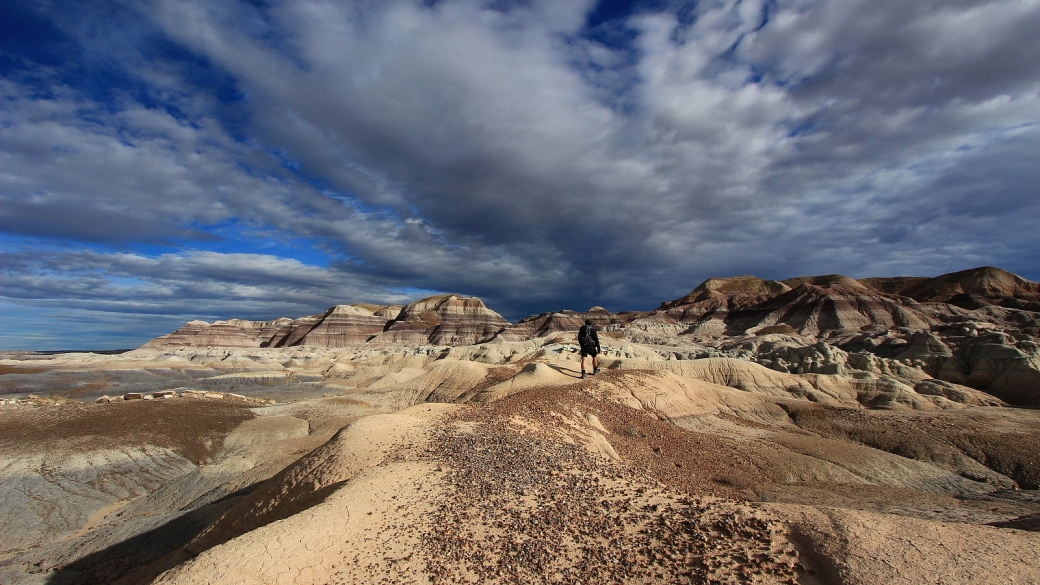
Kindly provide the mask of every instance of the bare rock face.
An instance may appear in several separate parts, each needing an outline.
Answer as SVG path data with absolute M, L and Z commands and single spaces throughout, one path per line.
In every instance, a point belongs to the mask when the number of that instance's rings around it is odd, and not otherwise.
M 777 282 L 746 276 L 724 279 L 709 279 L 683 298 L 663 303 L 658 310 L 643 318 L 663 323 L 683 323 L 693 325 L 687 332 L 732 335 L 762 327 L 787 325 L 804 334 L 817 336 L 829 331 L 853 330 L 870 327 L 926 329 L 934 325 L 963 317 L 955 308 L 975 310 L 989 306 L 1040 312 L 1040 285 L 1003 270 L 991 267 L 982 267 L 932 278 L 918 277 L 869 278 L 858 281 L 842 275 L 799 277 Z M 1012 320 L 1022 321 L 1022 317 L 1010 316 Z M 1007 314 L 999 314 L 997 318 L 1008 318 Z
M 870 289 L 889 294 L 900 294 L 905 290 L 930 280 L 928 277 L 899 276 L 901 277 L 874 277 L 858 280 L 858 282 Z
M 374 315 L 392 320 L 396 319 L 404 307 L 401 305 L 389 305 L 375 311 Z
M 168 347 L 260 347 L 260 343 L 246 332 L 232 324 L 219 321 L 212 324 L 202 321 L 191 321 L 172 333 L 155 339 L 147 343 L 143 347 L 151 348 Z
M 996 305 L 1033 311 L 1040 311 L 1040 284 L 1029 281 L 1015 274 L 993 267 L 981 267 L 940 276 L 908 288 L 898 293 L 922 302 L 941 302 L 972 309 L 987 305 Z
M 1032 300 L 1040 300 L 1040 284 L 1028 281 L 1017 275 L 994 267 L 981 267 L 940 276 L 905 290 L 901 293 L 923 302 L 947 302 L 961 294 L 975 294 L 994 300 L 1010 297 Z
M 994 267 L 986 266 L 943 275 L 933 278 L 917 277 L 869 278 L 858 282 L 881 292 L 906 296 L 923 303 L 946 303 L 971 310 L 992 305 L 1040 312 L 1040 283 L 1031 282 L 1013 273 Z
M 264 347 L 286 347 L 297 345 L 315 325 L 317 325 L 323 317 L 323 315 L 312 315 L 294 319 L 280 328 L 271 338 Z
M 498 335 L 498 339 L 509 341 L 525 340 L 548 336 L 558 333 L 572 333 L 577 332 L 586 320 L 590 320 L 596 329 L 603 330 L 612 325 L 624 324 L 631 320 L 625 315 L 617 315 L 598 305 L 585 312 L 578 312 L 566 310 L 539 314 L 530 316 L 523 319 L 515 325 L 509 327 Z
M 403 343 L 449 345 L 466 345 L 489 340 L 511 324 L 502 317 L 490 309 L 478 298 L 453 295 L 439 295 L 417 301 L 404 307 L 395 320 L 389 323 L 385 331 L 371 339 L 371 343 Z
M 293 345 L 307 345 L 329 347 L 343 347 L 365 343 L 373 337 L 383 332 L 384 328 L 390 319 L 378 315 L 363 306 L 349 305 L 337 305 L 325 313 L 320 320 Z
M 283 317 L 272 321 L 253 321 L 238 319 L 231 319 L 226 322 L 240 329 L 247 335 L 251 337 L 263 347 L 267 346 L 275 334 L 284 327 L 293 321 L 288 318 Z
M 499 335 L 500 339 L 510 341 L 531 339 L 548 336 L 554 333 L 576 331 L 581 327 L 584 321 L 580 314 L 570 311 L 565 311 L 543 313 L 539 315 L 533 315 L 523 319 L 515 325 L 508 328 Z
M 673 307 L 689 305 L 704 301 L 713 298 L 722 298 L 735 295 L 758 297 L 775 295 L 791 290 L 791 286 L 781 282 L 761 279 L 750 275 L 728 278 L 710 278 L 697 287 L 689 294 L 679 299 L 662 304 L 659 310 L 669 309 Z
M 813 276 L 804 276 L 787 279 L 781 282 L 791 288 L 796 288 L 802 285 L 806 284 L 824 287 L 839 285 L 852 289 L 868 288 L 858 281 L 849 277 L 838 274 L 829 274 L 831 275 Z
M 828 331 L 856 331 L 868 327 L 927 329 L 936 321 L 920 310 L 912 299 L 876 292 L 847 277 L 831 276 L 814 279 L 825 284 L 813 284 L 812 279 L 793 279 L 789 282 L 797 287 L 777 294 L 750 292 L 740 289 L 725 293 L 706 287 L 683 298 L 692 301 L 683 305 L 682 299 L 665 304 L 655 313 L 662 314 L 663 320 L 689 324 L 691 333 L 738 335 L 771 327 L 787 326 L 803 335 L 818 336 Z
M 294 322 L 287 318 L 280 318 L 272 321 L 254 321 L 239 319 L 233 319 L 226 321 L 217 321 L 212 324 L 202 321 L 191 321 L 172 333 L 155 339 L 145 344 L 144 348 L 195 347 L 267 347 L 280 331 L 286 330 Z
M 1019 405 L 1040 405 L 1040 349 L 1033 336 L 1026 335 L 1021 329 L 999 328 L 994 324 L 967 321 L 959 323 L 950 323 L 934 327 L 936 336 L 950 349 L 949 355 L 930 362 L 928 371 L 937 379 L 982 390 L 1009 403 Z
M 760 305 L 739 310 L 731 315 L 728 324 L 730 331 L 754 329 L 785 324 L 804 334 L 817 336 L 826 331 L 857 331 L 867 327 L 926 329 L 934 322 L 927 315 L 918 309 L 914 301 L 898 296 L 874 293 L 861 285 L 854 287 L 843 284 L 833 284 L 822 286 L 806 283 L 786 293 L 779 295 Z
M 1040 314 L 1022 307 L 1032 308 L 1040 286 L 1003 270 L 984 267 L 929 279 L 918 277 L 873 278 L 856 281 L 840 275 L 789 279 L 776 284 L 793 287 L 788 290 L 753 277 L 711 279 L 681 299 L 665 303 L 659 309 L 628 322 L 626 338 L 657 343 L 688 337 L 697 343 L 709 343 L 717 349 L 699 351 L 696 356 L 730 355 L 754 361 L 781 372 L 859 376 L 895 380 L 909 388 L 921 388 L 917 394 L 945 398 L 962 404 L 1008 403 L 1018 405 L 1040 405 Z
M 297 346 L 344 347 L 361 344 L 384 331 L 385 326 L 400 312 L 401 307 L 364 304 L 334 306 L 323 314 L 306 316 L 295 319 L 281 318 L 271 321 L 253 321 L 238 319 L 216 322 L 212 324 L 202 321 L 192 321 L 170 334 L 155 339 L 142 346 L 146 348 L 196 347 L 288 347 Z

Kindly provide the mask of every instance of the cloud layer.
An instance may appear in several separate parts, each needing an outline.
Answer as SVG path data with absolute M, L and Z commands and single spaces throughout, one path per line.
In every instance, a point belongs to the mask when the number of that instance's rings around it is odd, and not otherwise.
M 20 26 L 33 27 L 41 46 L 7 45 L 0 54 L 0 228 L 5 236 L 0 295 L 11 303 L 68 307 L 114 315 L 146 314 L 272 317 L 316 312 L 335 302 L 406 299 L 430 290 L 476 294 L 514 320 L 530 312 L 601 304 L 616 310 L 646 308 L 683 294 L 707 277 L 752 273 L 768 277 L 839 272 L 857 276 L 940 273 L 989 263 L 1040 278 L 1040 239 L 1034 226 L 1040 207 L 1040 3 L 1034 0 L 913 2 L 808 0 L 633 4 L 617 12 L 591 2 L 364 1 L 342 2 L 126 1 L 112 3 L 20 6 Z

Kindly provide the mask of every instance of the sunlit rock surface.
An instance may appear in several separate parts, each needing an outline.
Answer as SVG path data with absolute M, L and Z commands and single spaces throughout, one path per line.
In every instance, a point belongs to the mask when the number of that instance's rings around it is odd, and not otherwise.
M 939 276 L 853 279 L 838 274 L 771 281 L 749 276 L 709 279 L 688 294 L 648 312 L 551 311 L 511 324 L 477 298 L 439 294 L 402 307 L 347 303 L 295 320 L 195 322 L 120 355 L 0 353 L 0 510 L 5 536 L 0 556 L 0 583 L 265 583 L 274 570 L 292 583 L 361 582 L 376 574 L 401 581 L 537 582 L 549 569 L 578 582 L 657 582 L 672 574 L 700 581 L 796 582 L 924 580 L 940 573 L 949 583 L 1029 583 L 1040 561 L 1040 314 L 1033 310 L 1038 285 L 992 267 Z M 576 331 L 587 318 L 601 331 L 600 374 L 581 379 Z
M 370 343 L 390 343 L 456 345 L 467 345 L 489 340 L 510 324 L 500 315 L 490 309 L 478 298 L 453 295 L 441 295 L 423 299 L 405 306 L 393 321 L 388 324 L 385 332 L 371 339 Z

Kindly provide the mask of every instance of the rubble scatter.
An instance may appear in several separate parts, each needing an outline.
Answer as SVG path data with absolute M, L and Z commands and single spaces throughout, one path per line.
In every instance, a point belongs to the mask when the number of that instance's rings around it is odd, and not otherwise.
M 487 582 L 608 583 L 727 583 L 794 582 L 804 570 L 782 524 L 763 511 L 732 500 L 679 494 L 622 464 L 596 457 L 552 428 L 502 424 L 507 419 L 496 405 L 469 409 L 443 429 L 436 457 L 444 461 L 451 488 L 448 500 L 440 504 L 424 534 L 429 576 L 433 583 Z

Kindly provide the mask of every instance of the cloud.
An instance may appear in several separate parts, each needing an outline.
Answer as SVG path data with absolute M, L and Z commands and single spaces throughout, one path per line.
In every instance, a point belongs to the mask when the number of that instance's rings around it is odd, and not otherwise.
M 4 255 L 1 289 L 6 298 L 60 305 L 69 304 L 86 309 L 111 310 L 123 307 L 154 314 L 176 314 L 192 310 L 209 315 L 219 315 L 231 303 L 246 313 L 256 314 L 278 309 L 298 311 L 317 302 L 327 303 L 338 289 L 359 294 L 341 275 L 293 260 L 258 254 L 223 254 L 211 252 L 196 252 L 184 254 L 166 254 L 155 257 L 124 253 L 101 253 L 90 251 L 53 251 L 45 254 L 36 250 Z
M 514 319 L 528 312 L 602 304 L 615 309 L 647 308 L 686 292 L 706 277 L 750 273 L 771 277 L 834 272 L 863 276 L 903 273 L 930 274 L 993 263 L 1038 279 L 1035 191 L 1040 135 L 1040 4 L 1030 1 L 887 2 L 806 0 L 639 4 L 614 15 L 591 2 L 385 1 L 256 3 L 156 0 L 90 6 L 82 12 L 42 12 L 90 56 L 93 70 L 116 68 L 124 82 L 106 87 L 96 74 L 86 86 L 58 69 L 7 76 L 0 105 L 0 230 L 23 237 L 111 246 L 125 255 L 91 251 L 92 275 L 79 274 L 42 248 L 25 252 L 17 283 L 29 287 L 19 298 L 78 298 L 64 276 L 111 297 L 128 311 L 154 310 L 133 304 L 128 278 L 153 308 L 182 299 L 205 299 L 214 312 L 277 306 L 244 304 L 295 285 L 303 292 L 298 308 L 352 295 L 391 296 L 410 287 L 477 294 Z M 217 247 L 229 222 L 277 238 L 310 240 L 332 258 L 330 265 L 245 271 L 245 258 Z M 290 259 L 259 255 L 260 237 L 236 251 L 268 265 Z M 174 246 L 170 253 L 142 252 L 143 243 Z M 137 33 L 117 43 L 131 24 Z

